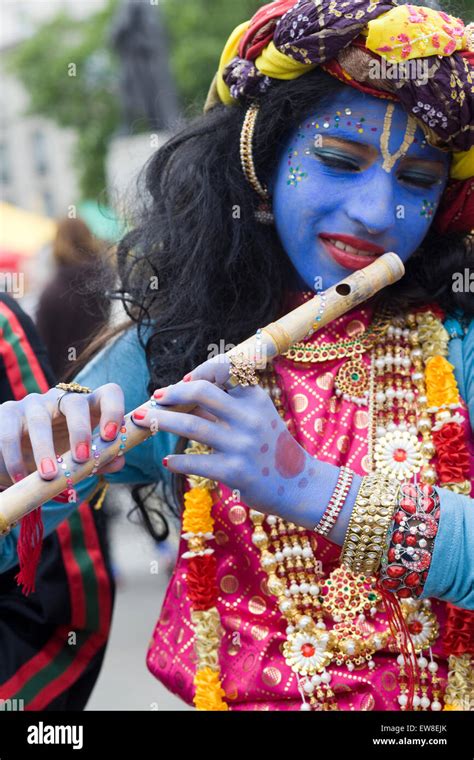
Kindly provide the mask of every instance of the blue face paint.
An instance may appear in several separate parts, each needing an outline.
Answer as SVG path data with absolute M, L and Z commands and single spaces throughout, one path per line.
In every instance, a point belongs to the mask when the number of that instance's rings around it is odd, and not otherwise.
M 295 280 L 298 288 L 326 289 L 345 277 L 349 272 L 367 265 L 381 252 L 395 251 L 404 262 L 412 255 L 427 234 L 448 178 L 450 155 L 427 144 L 419 126 L 411 133 L 407 114 L 400 104 L 371 97 L 347 87 L 320 107 L 293 131 L 283 149 L 269 187 L 271 193 L 276 228 L 282 244 L 295 269 Z M 408 147 L 401 150 L 405 135 Z M 327 238 L 338 242 L 335 247 Z

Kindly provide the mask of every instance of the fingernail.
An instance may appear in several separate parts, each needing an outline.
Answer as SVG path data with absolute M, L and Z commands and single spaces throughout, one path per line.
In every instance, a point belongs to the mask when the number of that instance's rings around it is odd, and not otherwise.
M 90 457 L 90 453 L 89 446 L 86 442 L 80 442 L 76 447 L 76 457 L 80 459 L 87 459 Z
M 162 462 L 163 466 L 167 468 L 168 466 L 168 457 L 164 457 L 162 460 Z
M 145 412 L 137 411 L 132 414 L 132 418 L 134 419 L 141 420 L 145 418 L 146 414 Z
M 154 398 L 161 398 L 164 394 L 165 391 L 160 389 L 156 390 L 155 389 L 154 395 L 153 393 Z
M 55 466 L 51 458 L 45 458 L 41 460 L 40 467 L 41 471 L 43 475 L 48 475 L 53 474 L 56 470 L 55 471 Z
M 21 473 L 17 473 L 13 475 L 14 482 L 17 482 L 21 480 L 26 476 Z
M 182 379 L 183 382 L 187 382 L 191 381 L 192 377 L 192 373 L 187 373 Z
M 108 422 L 104 429 L 104 437 L 108 439 L 112 439 L 116 437 L 118 426 L 117 424 L 113 422 Z

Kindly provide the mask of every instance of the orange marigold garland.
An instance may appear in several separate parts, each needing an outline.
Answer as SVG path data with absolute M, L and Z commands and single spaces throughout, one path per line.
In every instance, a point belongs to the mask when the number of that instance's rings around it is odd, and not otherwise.
M 198 710 L 225 711 L 229 709 L 224 699 L 225 693 L 221 685 L 219 659 L 218 655 L 221 636 L 221 625 L 219 613 L 215 605 L 217 597 L 216 562 L 213 549 L 206 544 L 213 538 L 212 496 L 209 488 L 201 484 L 193 487 L 184 494 L 183 537 L 188 543 L 188 551 L 182 555 L 188 560 L 187 579 L 188 593 L 192 607 L 191 618 L 194 626 L 195 638 L 194 646 L 197 658 L 197 666 L 194 681 L 195 689 L 194 704 Z M 199 481 L 195 478 L 189 479 L 191 483 Z
M 432 428 L 432 438 L 436 449 L 438 460 L 437 467 L 440 485 L 460 493 L 469 494 L 471 490 L 469 453 L 461 416 L 455 410 L 460 407 L 461 400 L 454 372 L 454 366 L 442 355 L 432 355 L 427 358 L 425 369 L 425 376 L 428 411 L 436 415 L 436 423 Z M 447 344 L 443 349 L 443 353 L 447 353 Z

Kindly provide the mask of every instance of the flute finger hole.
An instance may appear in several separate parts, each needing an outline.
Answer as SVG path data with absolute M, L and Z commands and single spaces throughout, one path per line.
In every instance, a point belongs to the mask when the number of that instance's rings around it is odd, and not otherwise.
M 351 292 L 351 286 L 347 283 L 342 282 L 337 285 L 335 289 L 338 294 L 342 296 L 346 296 L 350 294 Z

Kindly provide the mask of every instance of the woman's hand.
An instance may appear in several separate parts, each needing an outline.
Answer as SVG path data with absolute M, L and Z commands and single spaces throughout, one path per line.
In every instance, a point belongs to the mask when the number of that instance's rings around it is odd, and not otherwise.
M 124 414 L 124 397 L 122 389 L 117 384 L 109 383 L 98 388 L 90 394 L 68 393 L 62 397 L 59 413 L 57 401 L 64 391 L 53 387 L 44 394 L 31 393 L 19 401 L 7 401 L 0 405 L 0 483 L 6 486 L 21 479 L 36 469 L 43 479 L 52 480 L 58 473 L 56 453 L 60 454 L 70 449 L 74 460 L 79 463 L 87 461 L 91 455 L 91 441 L 92 431 L 100 422 L 100 434 L 104 441 L 113 441 L 117 436 Z M 124 457 L 119 458 L 98 470 L 98 474 L 119 471 L 124 465 Z
M 230 488 L 239 490 L 242 501 L 260 511 L 276 514 L 306 527 L 314 527 L 325 507 L 320 497 L 327 489 L 327 483 L 335 485 L 339 468 L 319 462 L 310 456 L 290 434 L 267 393 L 260 386 L 236 387 L 227 392 L 221 387 L 229 375 L 229 363 L 227 357 L 219 356 L 204 363 L 178 383 L 155 391 L 154 398 L 160 405 L 151 409 L 143 407 L 132 418 L 137 425 L 164 430 L 205 444 L 213 449 L 211 454 L 169 455 L 164 463 L 172 472 L 199 475 L 222 482 Z M 189 413 L 166 410 L 166 404 L 195 404 L 195 408 Z M 325 483 L 320 482 L 323 474 Z

